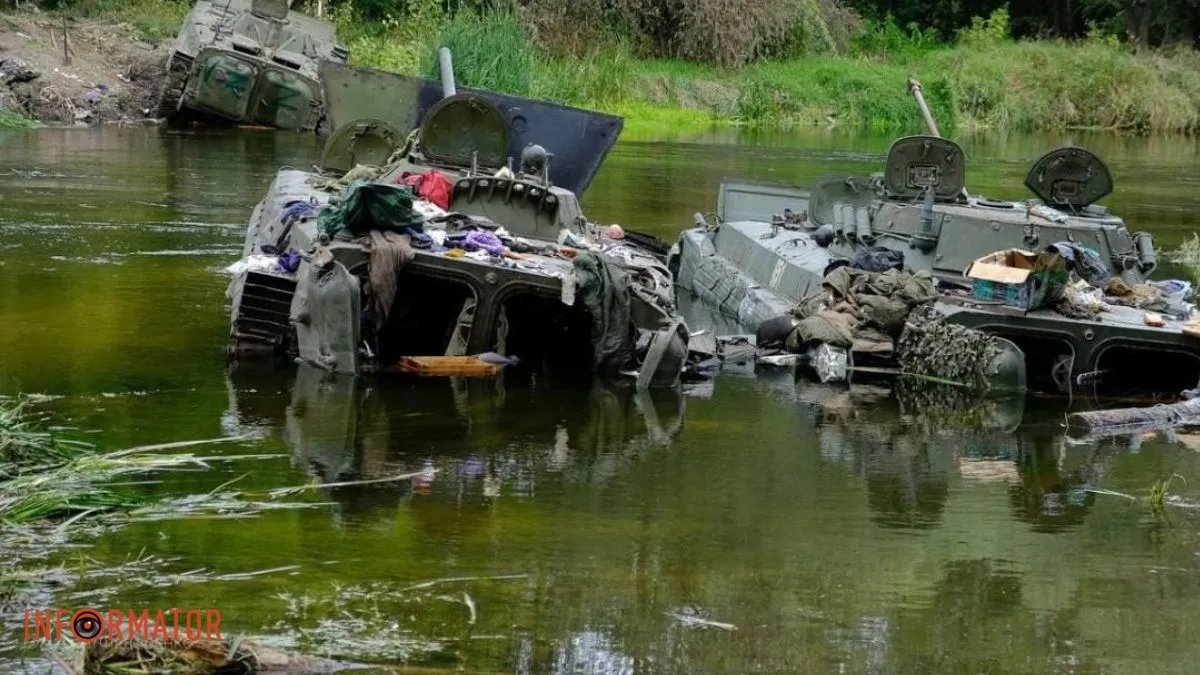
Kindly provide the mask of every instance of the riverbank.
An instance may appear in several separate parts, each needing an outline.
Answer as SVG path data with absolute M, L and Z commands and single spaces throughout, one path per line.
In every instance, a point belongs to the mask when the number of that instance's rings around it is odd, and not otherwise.
M 481 16 L 466 12 L 450 17 L 439 14 L 412 17 L 407 21 L 366 22 L 345 14 L 332 17 L 356 65 L 437 77 L 433 54 L 440 44 L 453 48 L 460 84 L 555 101 L 624 115 L 630 134 L 736 125 L 764 128 L 818 127 L 903 132 L 921 129 L 904 84 L 910 75 L 919 78 L 942 131 L 1054 131 L 1082 128 L 1131 133 L 1194 133 L 1200 130 L 1200 53 L 1186 49 L 1136 52 L 1113 38 L 1095 37 L 1080 42 L 1011 40 L 987 20 L 964 32 L 954 44 L 932 43 L 882 29 L 844 54 L 817 54 L 726 69 L 686 61 L 637 58 L 628 46 L 615 42 L 572 57 L 556 56 L 536 46 L 514 15 Z M 72 64 L 64 65 L 61 16 L 51 13 L 0 14 L 0 128 L 26 125 L 32 120 L 69 123 L 143 119 L 157 98 L 166 49 L 189 6 L 180 0 L 90 0 L 74 9 L 66 27 L 72 38 Z
M 1193 133 L 1200 130 L 1200 53 L 1186 49 L 1136 52 L 1108 36 L 1079 41 L 1011 41 L 990 19 L 963 33 L 955 44 L 916 44 L 901 39 L 877 40 L 846 55 L 817 54 L 726 70 L 686 61 L 638 59 L 622 44 L 601 45 L 588 54 L 567 58 L 554 56 L 535 46 L 516 17 L 501 14 L 482 17 L 464 12 L 440 23 L 395 25 L 340 21 L 339 28 L 356 64 L 436 77 L 435 47 L 443 44 L 453 49 L 459 83 L 625 114 L 635 129 L 643 126 L 681 128 L 726 124 L 774 128 L 812 126 L 908 131 L 919 129 L 919 120 L 904 84 L 911 75 L 923 81 L 927 99 L 943 130 L 1047 131 L 1082 128 L 1142 133 Z
M 151 41 L 135 25 L 112 18 L 75 17 L 64 21 L 62 17 L 45 13 L 0 14 L 0 128 L 30 127 L 37 123 L 80 124 L 143 120 L 151 113 L 161 85 L 166 52 L 162 45 Z

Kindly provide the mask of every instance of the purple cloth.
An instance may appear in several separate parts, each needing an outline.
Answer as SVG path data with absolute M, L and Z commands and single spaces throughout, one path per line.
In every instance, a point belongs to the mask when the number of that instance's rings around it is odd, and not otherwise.
M 278 264 L 281 269 L 288 273 L 295 273 L 299 266 L 301 259 L 301 254 L 297 251 L 289 249 L 286 253 L 282 254 L 278 257 Z
M 317 205 L 307 201 L 293 201 L 286 205 L 281 218 L 281 222 L 286 223 L 292 220 L 309 215 L 317 209 Z
M 489 255 L 496 256 L 502 255 L 504 247 L 503 242 L 494 234 L 490 232 L 480 231 L 475 231 L 467 234 L 464 240 L 464 248 L 469 251 L 480 249 L 485 250 Z

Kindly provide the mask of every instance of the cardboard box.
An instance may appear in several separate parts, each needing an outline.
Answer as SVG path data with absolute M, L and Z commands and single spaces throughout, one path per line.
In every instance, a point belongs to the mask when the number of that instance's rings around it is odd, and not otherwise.
M 1056 300 L 1061 296 L 1062 285 L 1069 277 L 1064 260 L 1054 252 L 1035 253 L 1020 249 L 1010 249 L 989 254 L 974 261 L 963 274 L 972 281 L 972 294 L 975 299 L 987 301 L 998 301 L 1005 305 L 1027 311 L 1039 308 Z

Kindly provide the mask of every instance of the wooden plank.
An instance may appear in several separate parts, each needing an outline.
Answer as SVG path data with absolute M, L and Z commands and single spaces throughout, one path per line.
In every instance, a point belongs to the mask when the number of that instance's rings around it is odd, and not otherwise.
M 407 356 L 401 358 L 398 367 L 403 372 L 426 376 L 490 377 L 496 375 L 498 368 L 495 364 L 487 363 L 474 356 Z

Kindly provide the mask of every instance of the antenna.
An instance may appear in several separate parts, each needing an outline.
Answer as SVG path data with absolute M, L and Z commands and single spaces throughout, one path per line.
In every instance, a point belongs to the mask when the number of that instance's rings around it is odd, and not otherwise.
M 227 0 L 221 19 L 214 32 L 212 39 L 209 44 L 213 44 L 220 38 L 221 32 L 228 18 L 232 0 Z

